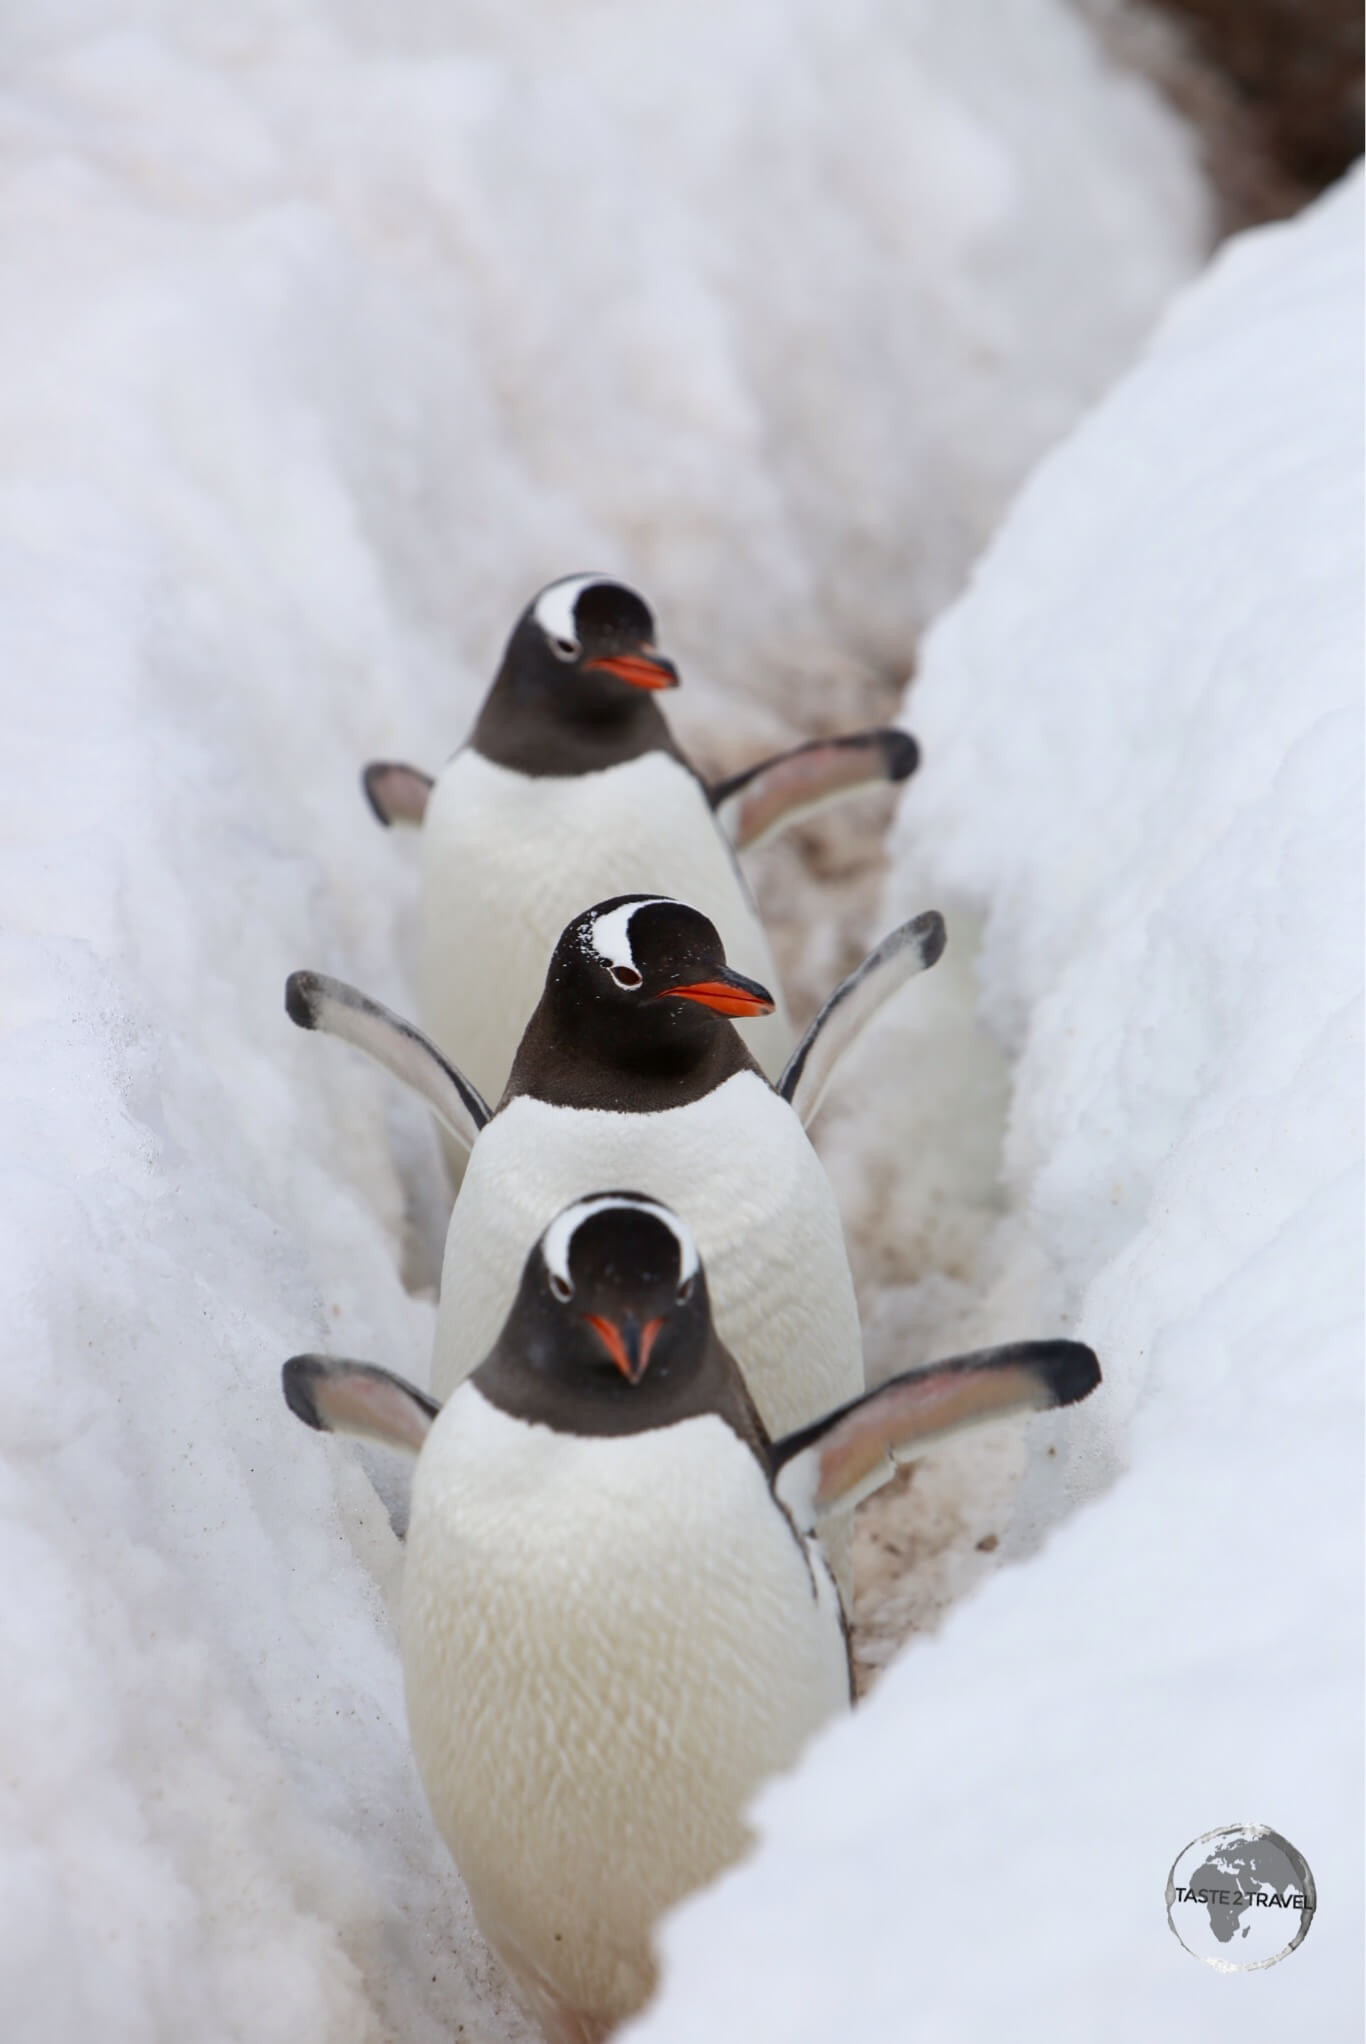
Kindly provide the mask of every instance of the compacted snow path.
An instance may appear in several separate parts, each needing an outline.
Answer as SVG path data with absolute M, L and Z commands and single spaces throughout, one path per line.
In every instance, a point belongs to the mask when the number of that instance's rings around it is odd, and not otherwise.
M 3 1367 L 0 1371 L 0 1545 L 6 1581 L 0 1719 L 0 2005 L 11 2044 L 347 2044 L 524 2038 L 428 1820 L 409 1757 L 389 1610 L 399 1550 L 357 1458 L 287 1420 L 277 1366 L 294 1349 L 325 1347 L 423 1375 L 432 1329 L 405 1207 L 431 1194 L 434 1151 L 421 1113 L 340 1051 L 292 1032 L 281 1010 L 285 972 L 314 964 L 411 1008 L 413 859 L 369 821 L 355 775 L 376 754 L 436 764 L 461 736 L 520 603 L 553 574 L 600 565 L 641 584 L 685 672 L 678 723 L 709 765 L 890 712 L 922 627 L 956 591 L 1026 469 L 1123 367 L 1202 249 L 1203 201 L 1186 139 L 1145 88 L 1110 73 L 1062 0 L 912 5 L 426 5 L 395 0 L 18 4 L 5 10 L 0 257 L 6 308 L 0 388 L 0 667 L 4 677 Z M 911 1267 L 904 1219 L 921 1192 L 870 1094 L 831 1127 L 871 1316 L 974 1285 L 982 1156 L 942 1151 L 964 1190 L 941 1246 Z M 847 816 L 770 855 L 759 875 L 799 1002 L 810 1005 L 864 940 L 875 824 Z M 920 908 L 942 875 L 906 882 Z M 932 733 L 950 771 L 952 720 Z
M 971 1177 L 937 1150 L 946 1120 L 987 1101 L 1001 1074 L 964 1047 L 973 1014 L 946 979 L 937 1011 L 907 1003 L 866 1056 L 906 1084 L 828 1136 L 863 1250 L 885 1233 L 881 1353 L 1064 1327 L 1095 1345 L 1107 1377 L 1098 1397 L 974 1470 L 975 1445 L 900 1499 L 899 1538 L 938 1543 L 941 1591 L 970 1574 L 992 1474 L 1002 1552 L 1035 1556 L 1000 1573 L 884 1675 L 865 1706 L 759 1800 L 759 1853 L 666 1925 L 663 2000 L 629 2034 L 643 2044 L 732 2035 L 760 2044 L 1031 2039 L 1196 2044 L 1358 2036 L 1361 2028 L 1361 1041 L 1361 174 L 1296 221 L 1235 242 L 1171 314 L 1143 362 L 1033 476 L 961 601 L 932 632 L 908 707 L 931 760 L 900 808 L 888 909 L 934 895 L 985 920 L 976 966 L 979 1023 L 1009 1063 L 1009 1108 L 999 1163 L 1010 1210 L 997 1216 L 992 1159 L 982 1155 L 977 1238 L 963 1217 Z M 1192 1838 L 1243 1821 L 1273 1825 L 1307 1857 L 1320 1907 L 1304 1946 L 1270 1971 L 1222 1976 L 1183 1953 L 1164 1920 L 1167 1871 Z M 933 1244 L 943 1208 L 957 1230 L 963 1279 L 945 1283 Z M 918 1233 L 877 1198 L 898 1155 Z

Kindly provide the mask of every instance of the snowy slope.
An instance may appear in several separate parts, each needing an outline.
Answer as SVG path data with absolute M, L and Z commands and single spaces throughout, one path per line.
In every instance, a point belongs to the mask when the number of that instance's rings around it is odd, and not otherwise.
M 1108 1480 L 1023 1566 L 1006 1568 L 888 1671 L 868 1704 L 761 1799 L 759 1855 L 670 1921 L 663 2002 L 629 2034 L 647 2044 L 732 2035 L 756 2044 L 1031 2039 L 1196 2044 L 1360 2035 L 1360 1238 L 1361 179 L 1356 177 L 1295 224 L 1244 237 L 1174 309 L 1147 357 L 1032 478 L 960 603 L 933 631 L 910 705 L 930 763 L 901 808 L 894 903 L 938 899 L 982 916 L 980 1016 L 1011 1064 L 1003 1170 L 1011 1215 L 986 1234 L 977 1266 L 979 1332 L 1069 1326 L 1100 1351 L 1107 1387 L 1033 1455 L 1011 1537 L 1018 1550 Z M 1246 1819 L 1274 1825 L 1309 1858 L 1321 1907 L 1305 1945 L 1270 1972 L 1221 1977 L 1185 1955 L 1163 1920 L 1167 1869 L 1197 1834 Z M 914 1055 L 901 1125 L 866 1124 L 869 1159 L 934 1127 L 935 1038 L 890 1029 L 877 1056 Z
M 291 1350 L 322 1345 L 423 1373 L 432 1309 L 402 1286 L 404 1196 L 434 1168 L 423 1118 L 342 1054 L 288 1029 L 280 999 L 288 968 L 322 965 L 411 1007 L 411 863 L 365 816 L 355 774 L 376 753 L 438 761 L 461 735 L 517 606 L 548 575 L 603 564 L 641 579 L 687 672 L 679 719 L 728 758 L 772 732 L 861 714 L 861 677 L 902 672 L 916 630 L 954 588 L 1026 465 L 1118 368 L 1198 254 L 1202 208 L 1186 142 L 1141 88 L 1108 76 L 1060 0 L 930 7 L 308 4 L 19 3 L 6 8 L 0 118 L 0 669 L 5 679 L 3 930 L 4 1363 L 0 1371 L 0 1546 L 6 1584 L 0 1718 L 0 2002 L 8 2044 L 173 2044 L 519 2037 L 423 1807 L 409 1757 L 389 1619 L 395 1544 L 351 1453 L 310 1438 L 284 1415 L 276 1371 Z

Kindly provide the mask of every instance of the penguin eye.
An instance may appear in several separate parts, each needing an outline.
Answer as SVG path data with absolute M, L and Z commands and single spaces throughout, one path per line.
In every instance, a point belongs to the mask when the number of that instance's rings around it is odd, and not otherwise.
M 572 639 L 560 637 L 550 637 L 549 644 L 556 657 L 563 661 L 568 662 L 575 660 L 581 651 L 580 645 Z
M 686 1303 L 692 1295 L 694 1288 L 694 1275 L 689 1275 L 679 1284 L 676 1295 L 676 1302 L 681 1305 Z
M 566 1302 L 573 1297 L 573 1286 L 568 1280 L 556 1272 L 550 1272 L 549 1277 L 549 1286 L 554 1297 L 562 1303 Z
M 643 984 L 643 975 L 635 968 L 628 965 L 620 965 L 610 967 L 611 974 L 616 984 L 626 990 L 637 990 Z

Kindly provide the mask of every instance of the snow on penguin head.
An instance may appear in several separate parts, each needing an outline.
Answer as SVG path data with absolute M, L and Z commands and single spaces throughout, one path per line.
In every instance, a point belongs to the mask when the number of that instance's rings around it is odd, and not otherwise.
M 771 1013 L 774 999 L 764 986 L 730 969 L 716 925 L 699 910 L 670 898 L 640 894 L 613 897 L 583 912 L 565 928 L 552 954 L 543 1003 L 567 1042 L 581 1037 L 585 1024 L 600 1036 L 602 1048 L 643 1048 L 652 1044 L 700 1047 L 713 1036 L 719 1017 L 741 1019 Z

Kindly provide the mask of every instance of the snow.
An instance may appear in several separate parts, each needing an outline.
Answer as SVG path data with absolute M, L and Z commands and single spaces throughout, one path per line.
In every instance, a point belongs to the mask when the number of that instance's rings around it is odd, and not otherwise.
M 0 669 L 6 675 L 3 1098 L 4 1356 L 0 1376 L 0 1548 L 5 1562 L 0 2004 L 12 2044 L 508 2040 L 523 2037 L 422 1803 L 408 1748 L 390 1613 L 399 1550 L 356 1457 L 290 1422 L 278 1391 L 281 1359 L 315 1347 L 423 1376 L 434 1319 L 409 1218 L 429 1205 L 438 1167 L 423 1115 L 341 1051 L 291 1030 L 281 1007 L 286 972 L 313 965 L 411 1011 L 413 861 L 367 817 L 355 777 L 375 755 L 438 763 L 462 734 L 517 610 L 549 578 L 595 561 L 640 583 L 686 676 L 676 712 L 686 737 L 732 766 L 787 736 L 858 720 L 870 686 L 904 673 L 918 630 L 956 589 L 1024 470 L 1116 373 L 1200 252 L 1204 208 L 1187 141 L 1142 87 L 1109 74 L 1060 0 L 934 5 L 400 5 L 21 0 L 7 9 L 1 114 Z M 813 971 L 837 943 L 829 922 L 809 932 Z
M 868 1702 L 759 1799 L 757 1855 L 666 1924 L 663 1999 L 629 2034 L 643 2044 L 724 2035 L 766 2040 L 1195 2040 L 1357 2036 L 1361 2028 L 1360 800 L 1362 183 L 1359 173 L 1296 223 L 1244 237 L 1177 303 L 1143 361 L 1033 475 L 960 602 L 935 627 L 907 707 L 929 762 L 900 805 L 889 907 L 935 902 L 977 914 L 979 1018 L 1010 1070 L 1001 1166 L 1009 1211 L 980 1225 L 961 1299 L 904 1286 L 907 1338 L 956 1312 L 980 1334 L 1068 1329 L 1096 1346 L 1107 1378 L 1101 1394 L 1027 1451 L 1006 1548 L 1018 1557 L 889 1668 Z M 1272 1824 L 1307 1856 L 1320 1905 L 1305 1945 L 1269 1972 L 1219 1976 L 1186 1956 L 1163 1921 L 1167 1870 L 1200 1832 L 1243 1820 Z M 939 1015 L 904 1020 L 866 1053 L 879 1071 L 898 1048 L 916 1060 L 897 1126 L 863 1124 L 868 1158 L 943 1124 L 935 1049 L 972 1026 L 949 990 Z M 990 1090 L 961 1057 L 949 1085 Z

